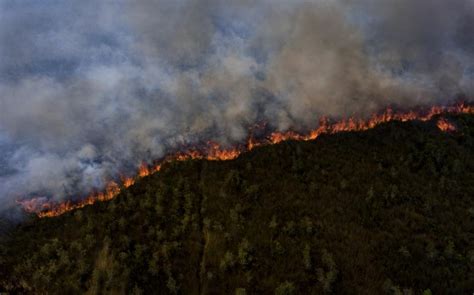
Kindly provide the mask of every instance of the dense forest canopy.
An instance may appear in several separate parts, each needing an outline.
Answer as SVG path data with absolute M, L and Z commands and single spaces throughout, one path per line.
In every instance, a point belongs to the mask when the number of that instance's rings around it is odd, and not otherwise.
M 0 291 L 16 293 L 87 294 L 312 294 L 338 293 L 389 294 L 459 294 L 473 292 L 474 285 L 474 115 L 447 116 L 456 127 L 456 132 L 443 132 L 436 127 L 436 121 L 390 122 L 367 131 L 324 135 L 314 141 L 302 142 L 291 141 L 255 149 L 230 162 L 192 160 L 167 164 L 159 173 L 143 178 L 111 201 L 99 203 L 53 218 L 26 217 L 22 224 L 9 228 L 2 224 L 0 247 Z

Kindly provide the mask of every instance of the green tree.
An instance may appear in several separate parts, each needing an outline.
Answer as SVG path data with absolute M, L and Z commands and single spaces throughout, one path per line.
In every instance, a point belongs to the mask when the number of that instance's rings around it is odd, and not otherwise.
M 275 295 L 291 295 L 295 294 L 296 290 L 296 289 L 293 283 L 288 281 L 286 281 L 282 283 L 275 289 Z

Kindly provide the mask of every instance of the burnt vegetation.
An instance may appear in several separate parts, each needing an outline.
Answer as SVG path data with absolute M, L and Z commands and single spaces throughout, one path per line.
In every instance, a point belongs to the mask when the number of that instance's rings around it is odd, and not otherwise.
M 351 132 L 320 136 L 316 141 L 302 142 L 291 141 L 255 149 L 234 160 L 225 162 L 198 160 L 169 163 L 158 173 L 142 179 L 110 201 L 99 203 L 53 218 L 38 219 L 34 215 L 17 227 L 2 230 L 0 245 L 0 290 L 10 292 L 65 294 L 313 294 L 340 293 L 389 294 L 457 294 L 473 292 L 474 283 L 474 115 L 460 115 L 447 117 L 457 127 L 457 132 L 442 132 L 436 126 L 436 121 L 390 122 L 364 132 Z

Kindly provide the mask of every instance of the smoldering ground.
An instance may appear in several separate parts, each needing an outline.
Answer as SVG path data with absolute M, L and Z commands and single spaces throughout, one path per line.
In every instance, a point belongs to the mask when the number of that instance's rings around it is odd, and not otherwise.
M 230 144 L 244 140 L 249 126 L 258 121 L 266 121 L 276 129 L 315 127 L 321 114 L 335 117 L 369 114 L 391 104 L 407 107 L 448 102 L 458 94 L 471 95 L 474 69 L 474 37 L 470 33 L 474 20 L 474 3 L 468 0 L 411 0 L 261 1 L 236 0 L 170 1 L 159 0 L 121 1 L 2 1 L 0 5 L 0 143 L 1 150 L 0 199 L 2 209 L 12 206 L 17 197 L 39 194 L 59 200 L 100 187 L 110 178 L 135 170 L 142 160 L 149 161 L 180 145 L 209 140 Z

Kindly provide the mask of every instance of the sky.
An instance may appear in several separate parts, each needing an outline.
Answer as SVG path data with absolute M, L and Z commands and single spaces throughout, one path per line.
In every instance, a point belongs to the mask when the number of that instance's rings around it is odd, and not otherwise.
M 353 115 L 365 116 L 392 104 L 404 108 L 422 105 L 447 104 L 460 95 L 471 96 L 473 91 L 474 65 L 474 2 L 469 0 L 291 0 L 220 0 L 120 0 L 114 1 L 0 0 L 0 210 L 14 206 L 16 199 L 32 196 L 43 196 L 59 201 L 100 188 L 110 179 L 136 170 L 142 161 L 151 161 L 180 146 L 210 140 L 229 145 L 245 140 L 250 125 L 265 120 L 275 131 L 315 127 L 322 115 L 337 118 Z

